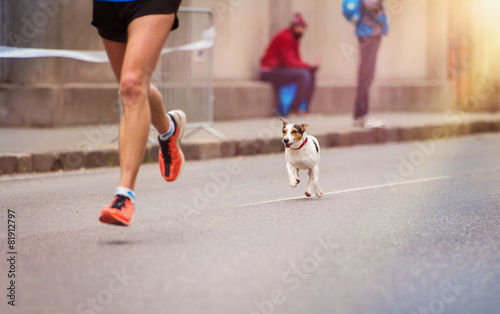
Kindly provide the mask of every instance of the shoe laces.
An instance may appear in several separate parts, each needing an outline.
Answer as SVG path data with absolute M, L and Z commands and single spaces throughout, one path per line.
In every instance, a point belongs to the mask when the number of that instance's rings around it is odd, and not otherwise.
M 125 196 L 121 195 L 117 195 L 111 207 L 116 209 L 121 210 L 125 205 L 127 200 L 129 200 L 129 198 Z
M 165 163 L 170 164 L 172 159 L 172 151 L 170 143 L 171 143 L 172 139 L 172 137 L 171 137 L 165 141 L 160 141 L 162 152 L 164 159 Z

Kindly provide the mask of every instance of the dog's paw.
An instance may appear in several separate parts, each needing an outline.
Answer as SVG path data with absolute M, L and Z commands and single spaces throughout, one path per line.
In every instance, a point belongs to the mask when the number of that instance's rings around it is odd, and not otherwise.
M 313 195 L 308 191 L 306 191 L 305 194 L 307 197 L 311 197 Z
M 315 186 L 314 185 L 314 189 L 315 195 L 319 198 L 321 198 L 323 195 L 323 191 L 319 185 Z

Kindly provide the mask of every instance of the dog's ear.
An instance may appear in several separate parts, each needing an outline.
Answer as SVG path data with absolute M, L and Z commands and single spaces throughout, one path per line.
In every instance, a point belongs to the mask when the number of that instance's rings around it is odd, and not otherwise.
M 307 124 L 301 124 L 300 126 L 302 130 L 302 132 L 305 132 L 306 131 L 306 127 L 310 126 Z
M 289 125 L 289 122 L 282 118 L 279 119 L 283 122 L 283 127 L 285 127 L 288 123 Z

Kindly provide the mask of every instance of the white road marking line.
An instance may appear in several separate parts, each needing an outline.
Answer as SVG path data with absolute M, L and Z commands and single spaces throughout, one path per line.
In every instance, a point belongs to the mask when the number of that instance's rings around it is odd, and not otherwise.
M 324 193 L 323 196 L 354 192 L 370 190 L 374 189 L 385 188 L 395 186 L 399 186 L 412 184 L 428 182 L 444 180 L 451 178 L 447 176 L 441 176 L 443 177 L 438 177 L 422 179 L 402 182 L 371 186 L 358 188 L 349 189 L 331 192 Z M 266 204 L 279 202 L 292 200 L 303 199 L 308 199 L 304 195 L 299 197 L 294 197 L 278 199 L 258 202 L 237 205 L 234 207 L 241 207 Z M 312 197 L 315 197 L 314 193 Z

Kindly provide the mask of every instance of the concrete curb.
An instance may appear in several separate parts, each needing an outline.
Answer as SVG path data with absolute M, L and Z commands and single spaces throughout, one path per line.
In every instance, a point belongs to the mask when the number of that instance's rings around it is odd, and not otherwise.
M 473 121 L 465 123 L 401 127 L 388 127 L 383 129 L 361 130 L 350 130 L 330 132 L 315 135 L 323 147 L 339 147 L 394 142 L 399 142 L 421 140 L 438 140 L 446 138 L 483 133 L 500 131 L 500 119 L 490 121 Z M 20 173 L 43 172 L 115 166 L 119 165 L 118 149 L 98 149 L 87 151 L 70 151 L 23 153 L 0 153 L 0 175 Z M 282 152 L 284 149 L 279 137 L 264 139 L 257 139 L 218 141 L 202 143 L 191 143 L 183 144 L 183 150 L 187 160 L 202 160 L 243 155 L 251 155 L 266 154 Z M 158 162 L 158 145 L 147 147 L 144 159 L 145 163 Z

